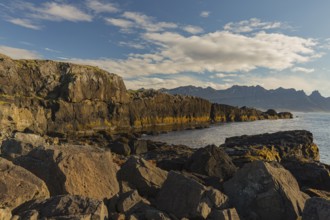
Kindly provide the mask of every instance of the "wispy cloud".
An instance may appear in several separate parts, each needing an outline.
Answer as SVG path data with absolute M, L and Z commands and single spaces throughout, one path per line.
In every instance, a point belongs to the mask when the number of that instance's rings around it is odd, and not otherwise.
M 106 3 L 96 0 L 87 0 L 86 5 L 95 12 L 98 13 L 114 13 L 119 11 L 119 9 L 115 4 L 111 3 Z
M 27 28 L 35 30 L 40 30 L 42 27 L 38 25 L 32 23 L 32 21 L 28 19 L 15 18 L 11 18 L 7 20 L 9 22 L 13 24 L 21 26 Z
M 255 18 L 251 18 L 251 19 L 238 22 L 232 22 L 228 23 L 224 26 L 224 30 L 225 30 L 236 33 L 246 33 L 251 32 L 257 30 L 265 30 L 282 28 L 286 27 L 287 28 L 289 26 L 279 22 L 264 22 L 259 19 Z
M 125 31 L 133 27 L 134 27 L 134 23 L 131 21 L 125 19 L 115 18 L 105 18 L 106 23 L 110 25 L 116 26 L 120 28 Z
M 217 73 L 210 78 L 223 78 L 230 77 L 234 77 L 238 76 L 238 74 L 228 73 Z
M 139 43 L 133 42 L 128 42 L 120 41 L 119 44 L 121 46 L 128 47 L 136 49 L 144 49 L 145 47 L 145 46 Z
M 56 50 L 49 48 L 44 48 L 44 50 L 52 53 L 61 53 L 61 51 Z
M 201 17 L 205 18 L 209 17 L 210 13 L 209 11 L 202 11 L 200 14 Z
M 189 33 L 194 34 L 198 34 L 204 32 L 203 28 L 202 28 L 198 26 L 189 25 L 184 27 L 183 26 L 183 30 Z
M 43 57 L 37 52 L 19 48 L 4 46 L 5 45 L 0 45 L 0 53 L 4 54 L 14 59 L 40 59 Z
M 295 67 L 291 69 L 292 72 L 296 72 L 307 73 L 311 73 L 315 72 L 315 69 L 311 68 L 297 67 Z

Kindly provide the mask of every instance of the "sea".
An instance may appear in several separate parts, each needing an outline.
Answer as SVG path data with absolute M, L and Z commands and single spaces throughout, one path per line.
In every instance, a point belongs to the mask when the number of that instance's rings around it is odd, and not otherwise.
M 142 137 L 145 139 L 164 142 L 172 144 L 186 145 L 195 148 L 200 148 L 212 144 L 219 146 L 220 144 L 224 143 L 226 138 L 234 136 L 259 134 L 266 133 L 271 133 L 280 131 L 295 130 L 307 130 L 313 133 L 314 141 L 318 146 L 320 151 L 320 161 L 330 165 L 330 113 L 303 113 L 295 112 L 293 119 L 265 120 L 249 122 L 237 122 L 216 124 L 204 129 L 190 130 L 177 131 L 156 135 Z

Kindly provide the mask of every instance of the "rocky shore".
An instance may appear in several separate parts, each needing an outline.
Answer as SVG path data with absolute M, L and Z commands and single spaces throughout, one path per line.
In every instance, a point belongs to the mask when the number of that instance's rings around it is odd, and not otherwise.
M 318 148 L 313 142 L 313 138 L 310 132 L 301 130 L 281 132 L 269 134 L 228 138 L 226 143 L 220 146 L 212 145 L 197 149 L 144 140 L 132 135 L 101 135 L 97 138 L 90 138 L 86 143 L 86 137 L 79 139 L 63 139 L 59 142 L 56 138 L 44 137 L 35 134 L 16 132 L 2 142 L 0 160 L 0 219 L 148 219 L 268 219 L 327 219 L 330 215 L 330 166 L 319 162 Z
M 183 145 L 178 146 L 144 140 L 140 136 L 141 132 L 158 132 L 166 129 L 171 130 L 191 127 L 196 128 L 219 122 L 287 118 L 293 118 L 291 113 L 278 113 L 273 110 L 263 112 L 253 109 L 214 104 L 199 98 L 164 94 L 153 90 L 127 91 L 121 78 L 94 67 L 48 61 L 16 60 L 0 55 L 0 220 L 69 219 L 145 219 L 149 220 L 168 219 L 289 219 L 330 219 L 330 166 L 319 162 L 319 152 L 310 132 L 302 130 L 228 138 L 226 142 L 195 149 Z

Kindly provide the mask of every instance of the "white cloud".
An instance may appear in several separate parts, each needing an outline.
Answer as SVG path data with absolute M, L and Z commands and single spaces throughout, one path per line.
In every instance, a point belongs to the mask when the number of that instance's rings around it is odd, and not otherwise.
M 305 63 L 313 59 L 317 54 L 314 50 L 316 43 L 311 39 L 307 39 L 299 37 L 294 37 L 281 34 L 269 34 L 264 32 L 260 32 L 252 36 L 246 36 L 239 34 L 230 33 L 225 31 L 220 31 L 197 36 L 186 37 L 176 33 L 167 32 L 163 33 L 147 33 L 143 35 L 144 39 L 157 46 L 157 51 L 153 53 L 139 54 L 129 54 L 128 59 L 119 59 L 81 60 L 77 59 L 73 62 L 87 63 L 97 65 L 110 71 L 126 77 L 135 76 L 145 76 L 155 74 L 175 74 L 185 72 L 193 72 L 197 73 L 210 72 L 230 72 L 243 71 L 247 72 L 255 69 L 259 67 L 280 71 L 288 68 L 293 68 L 296 64 Z
M 33 22 L 28 19 L 14 18 L 10 18 L 12 19 L 8 19 L 7 21 L 14 24 L 27 28 L 35 30 L 40 30 L 42 27 L 32 23 Z
M 132 28 L 134 25 L 134 23 L 130 21 L 125 19 L 109 18 L 105 18 L 105 20 L 108 24 L 113 25 L 119 27 L 124 30 L 126 30 Z
M 280 22 L 263 22 L 259 19 L 255 18 L 251 18 L 251 19 L 238 22 L 232 22 L 228 23 L 224 26 L 224 30 L 226 30 L 235 33 L 244 33 L 251 32 L 257 30 L 265 30 L 283 28 L 288 26 L 286 25 L 285 25 Z
M 297 67 L 295 67 L 290 70 L 293 72 L 298 72 L 307 73 L 311 73 L 315 71 L 315 69 L 311 68 Z
M 27 50 L 18 48 L 10 47 L 2 45 L 0 45 L 0 53 L 4 54 L 14 59 L 41 59 L 42 57 L 41 55 L 34 51 Z
M 213 76 L 216 78 L 223 78 L 230 77 L 234 77 L 238 76 L 238 74 L 226 73 L 218 73 Z
M 112 3 L 104 3 L 97 0 L 87 0 L 87 2 L 86 2 L 88 7 L 97 13 L 114 13 L 119 11 L 119 9 Z
M 49 48 L 44 48 L 44 50 L 49 52 L 56 53 L 61 53 L 61 51 L 56 50 Z
M 209 11 L 202 11 L 200 14 L 200 16 L 204 18 L 209 17 L 210 13 Z
M 189 33 L 194 34 L 198 34 L 204 32 L 203 28 L 202 28 L 198 26 L 189 25 L 184 27 L 183 26 L 183 30 Z
M 118 43 L 120 44 L 118 45 L 128 47 L 136 49 L 143 49 L 145 48 L 144 45 L 134 42 L 126 42 L 122 41 Z

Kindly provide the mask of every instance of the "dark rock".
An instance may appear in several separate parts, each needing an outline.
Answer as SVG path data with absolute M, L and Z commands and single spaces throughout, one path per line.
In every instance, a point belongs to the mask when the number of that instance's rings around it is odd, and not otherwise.
M 34 149 L 28 154 L 22 157 L 16 158 L 15 162 L 33 173 L 41 179 L 44 180 L 52 196 L 57 195 L 68 194 L 86 196 L 90 198 L 102 200 L 104 198 L 110 198 L 119 191 L 119 186 L 116 177 L 117 166 L 113 162 L 111 152 L 94 147 L 84 146 L 63 145 L 59 146 L 42 147 Z
M 326 191 L 320 190 L 309 188 L 304 188 L 303 191 L 305 193 L 311 197 L 318 197 L 323 198 L 329 200 L 330 200 L 330 191 Z
M 112 152 L 113 152 L 117 154 L 125 156 L 129 156 L 131 152 L 131 150 L 128 144 L 126 143 L 119 142 L 115 142 L 113 143 L 112 143 L 108 146 Z
M 210 214 L 207 219 L 210 220 L 240 220 L 239 216 L 235 208 L 230 208 L 232 209 L 217 210 L 213 210 Z
M 14 165 L 13 163 L 5 159 L 0 157 L 0 208 L 7 208 L 12 209 L 22 204 L 23 203 L 33 199 L 44 199 L 49 197 L 49 192 L 46 185 L 43 181 L 27 170 L 19 166 Z
M 252 163 L 244 165 L 244 167 L 237 171 L 233 178 L 224 183 L 224 191 L 229 197 L 231 202 L 236 208 L 241 218 L 248 219 L 263 219 L 274 220 L 281 219 L 294 220 L 301 215 L 304 207 L 305 200 L 305 196 L 300 190 L 297 182 L 289 171 L 285 170 L 280 164 L 274 162 L 272 163 L 267 163 L 260 161 L 256 161 Z
M 210 213 L 212 209 L 226 208 L 228 204 L 227 196 L 223 194 L 219 191 L 212 188 L 207 188 L 194 180 L 184 176 L 184 175 L 171 171 L 168 176 L 162 188 L 157 197 L 156 204 L 157 208 L 166 212 L 167 213 L 172 214 L 178 218 L 206 218 Z
M 31 151 L 32 149 L 37 147 L 46 145 L 45 139 L 42 137 L 38 135 L 34 134 L 29 134 L 17 132 L 13 136 L 13 137 L 5 139 L 2 143 L 1 146 L 1 151 L 0 151 L 2 156 L 10 160 L 12 160 L 18 156 L 25 155 Z
M 147 152 L 148 152 L 148 145 L 146 140 L 132 140 L 129 144 L 132 154 L 137 154 L 135 155 L 143 154 Z
M 319 162 L 312 161 L 308 161 L 302 160 L 304 161 L 292 160 L 286 160 L 281 163 L 286 169 L 290 171 L 297 180 L 301 188 L 311 188 L 330 191 L 330 166 Z
M 257 160 L 272 161 L 288 160 L 292 159 L 305 160 L 319 160 L 319 151 L 317 145 L 313 141 L 313 135 L 309 131 L 301 130 L 297 130 L 293 131 L 285 131 L 268 134 L 252 135 L 246 135 L 228 138 L 223 145 L 221 145 L 232 159 L 234 163 L 240 167 L 246 163 Z
M 127 160 L 125 164 L 123 164 L 117 175 L 119 180 L 127 182 L 130 188 L 137 189 L 141 196 L 151 197 L 155 197 L 157 193 L 163 184 L 167 176 L 167 172 L 157 167 L 153 164 L 141 158 L 134 157 L 132 156 Z
M 303 211 L 302 218 L 302 220 L 330 220 L 330 200 L 328 200 L 321 198 L 311 198 L 306 201 L 305 207 Z
M 136 190 L 132 190 L 132 191 L 127 192 L 120 195 L 117 201 L 117 208 L 118 212 L 123 213 L 124 213 L 127 215 L 133 214 L 134 213 L 146 206 L 150 205 L 149 201 L 148 201 L 140 196 Z
M 198 149 L 189 159 L 186 165 L 187 170 L 204 175 L 218 177 L 221 181 L 226 180 L 233 176 L 236 171 L 236 167 L 232 162 L 230 157 L 226 154 L 224 150 L 214 145 L 210 145 L 206 147 Z
M 24 204 L 13 211 L 14 214 L 19 216 L 23 219 L 27 219 L 25 215 L 31 215 L 31 212 L 39 219 L 98 219 L 103 220 L 108 218 L 108 212 L 106 207 L 103 202 L 85 197 L 80 196 L 68 195 L 60 195 L 41 201 L 33 201 L 29 203 Z

